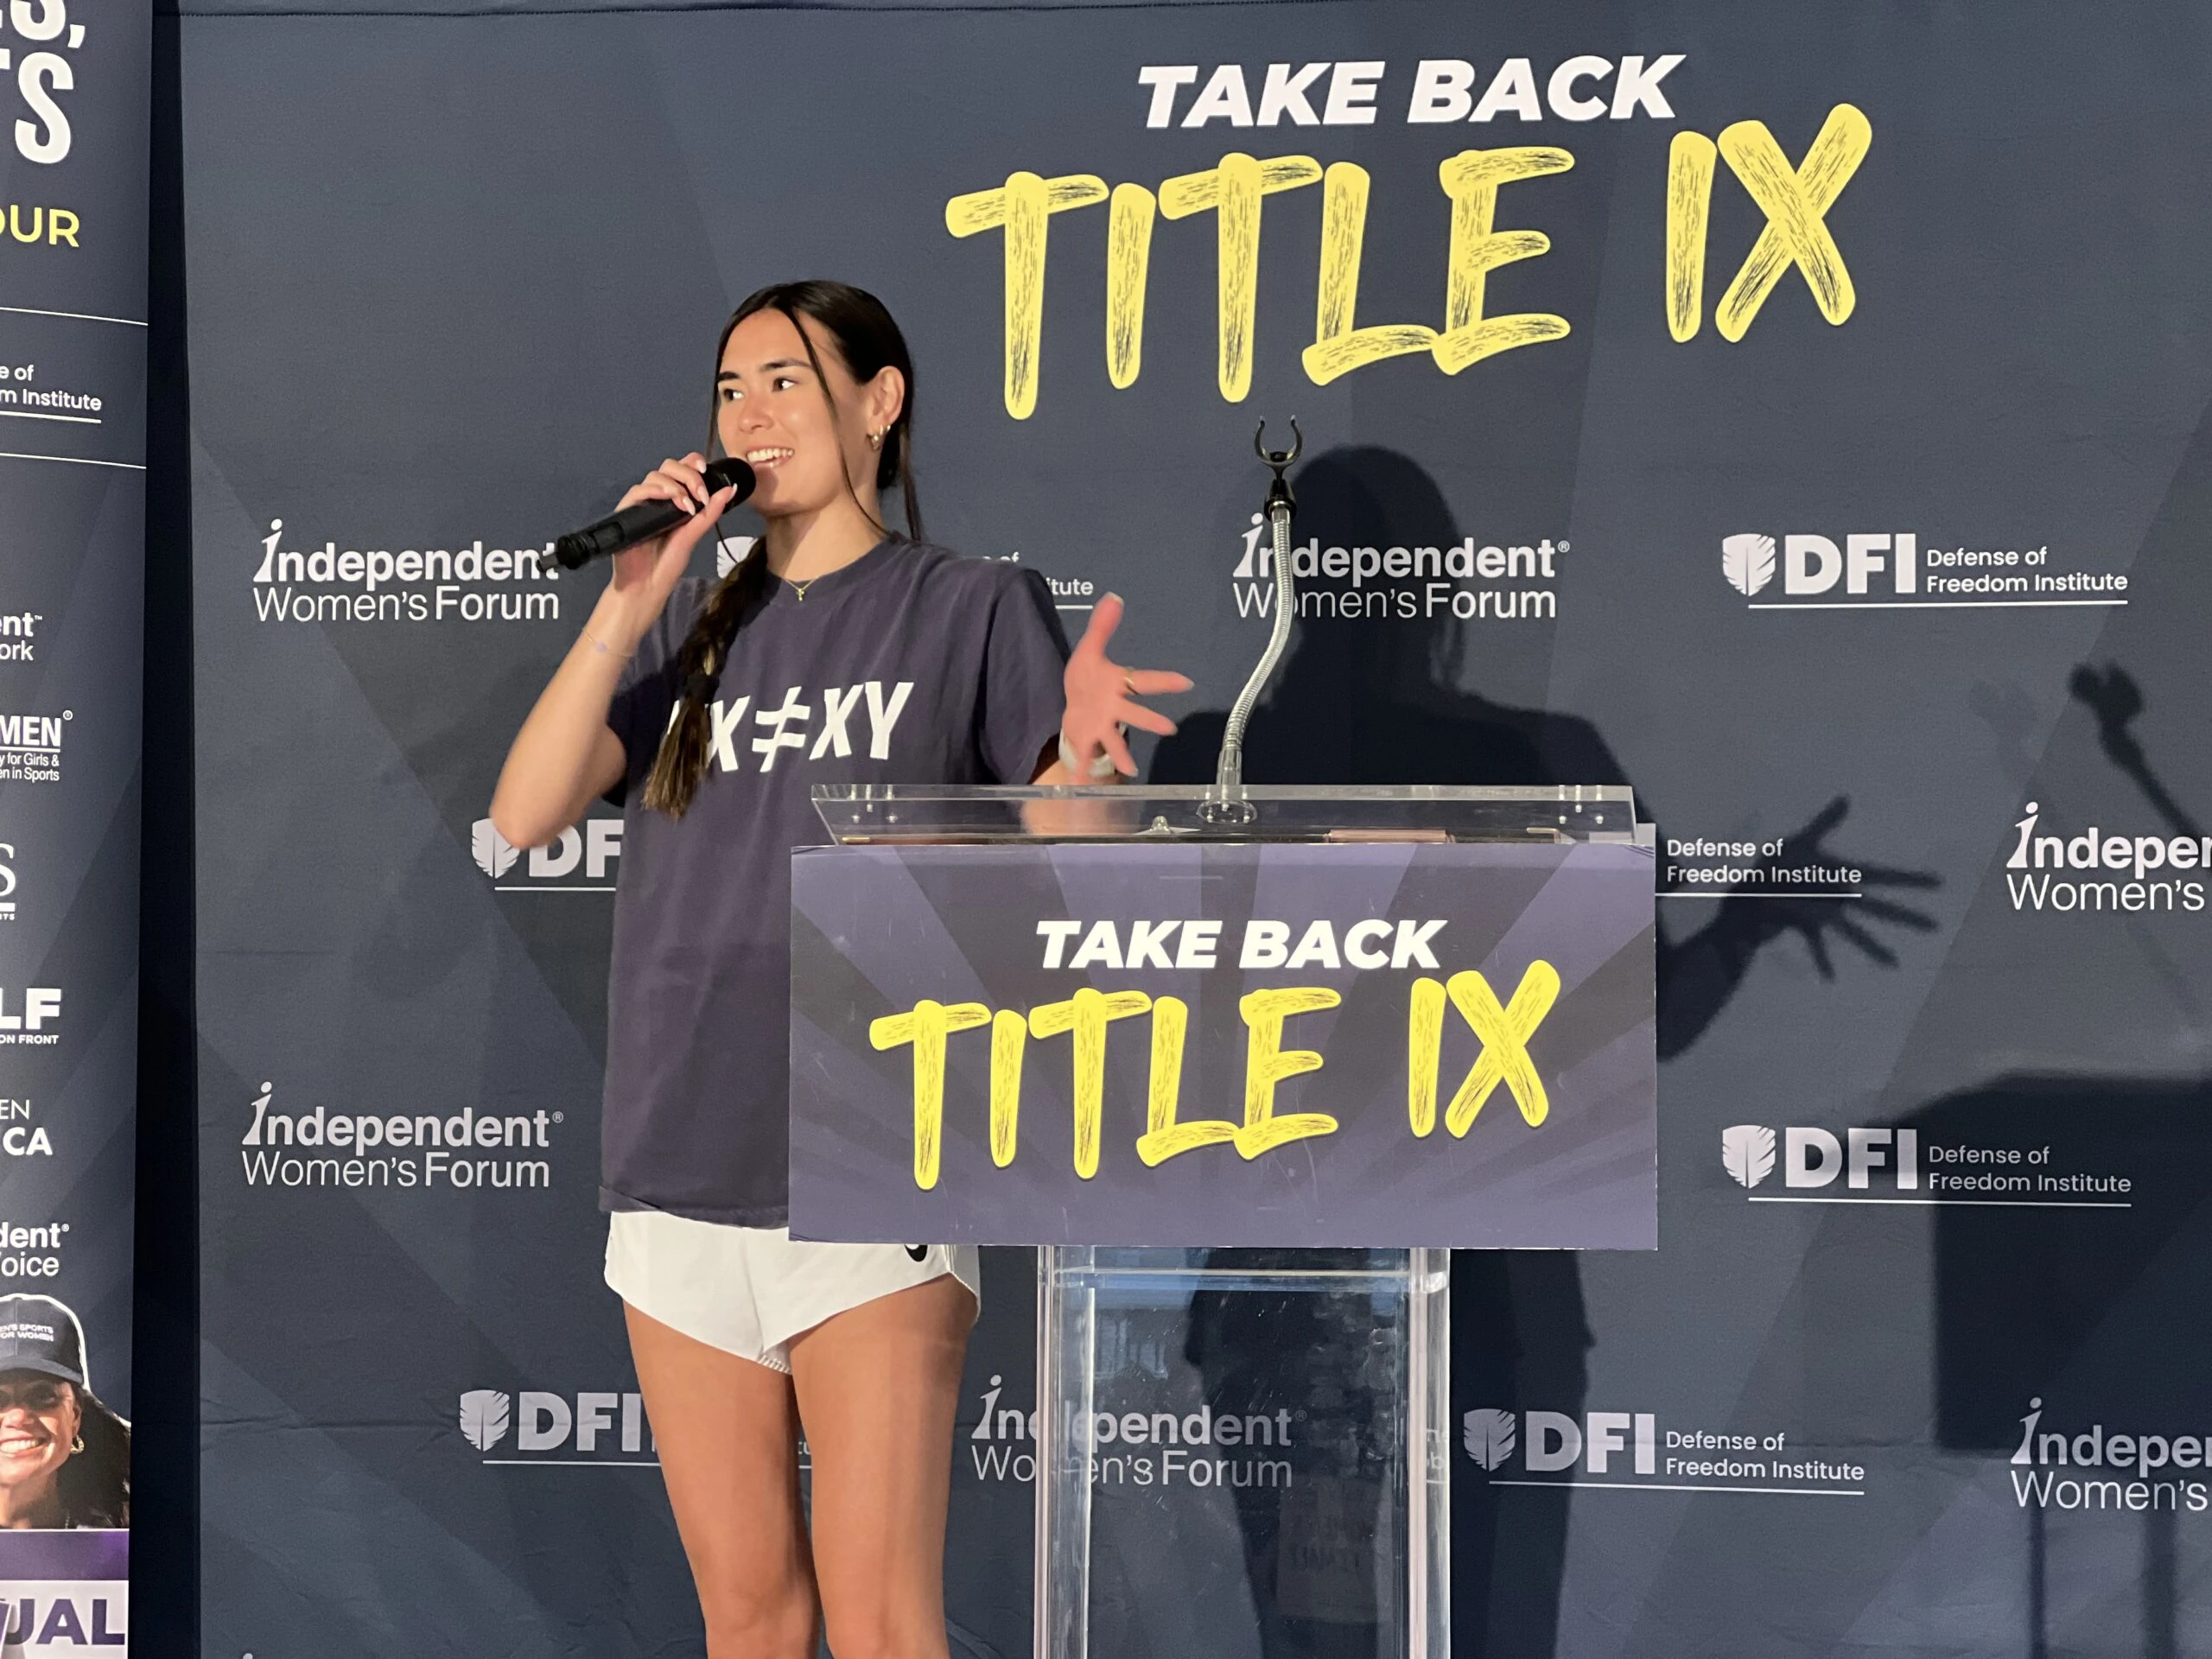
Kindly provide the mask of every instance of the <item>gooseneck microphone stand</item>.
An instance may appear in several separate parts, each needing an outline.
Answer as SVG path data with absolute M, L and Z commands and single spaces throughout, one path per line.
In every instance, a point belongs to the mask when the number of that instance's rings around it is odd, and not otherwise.
M 1266 649 L 1227 715 L 1214 788 L 1198 809 L 1203 821 L 1219 826 L 1245 826 L 1255 821 L 1258 811 L 1245 796 L 1243 776 L 1243 735 L 1255 707 L 1287 647 L 1295 609 L 1294 578 L 1292 566 L 1291 525 L 1296 501 L 1284 475 L 1302 450 L 1302 434 L 1294 417 L 1290 423 L 1294 441 L 1287 451 L 1269 450 L 1264 444 L 1265 423 L 1261 423 L 1255 437 L 1255 450 L 1273 474 L 1263 510 L 1268 524 L 1274 581 L 1273 626 Z

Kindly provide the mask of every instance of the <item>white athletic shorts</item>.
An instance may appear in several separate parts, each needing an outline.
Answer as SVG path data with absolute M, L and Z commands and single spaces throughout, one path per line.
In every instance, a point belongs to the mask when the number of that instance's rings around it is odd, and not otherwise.
M 794 1242 L 785 1229 L 755 1229 L 702 1222 L 659 1211 L 617 1211 L 611 1214 L 605 1281 L 629 1306 L 685 1335 L 744 1358 L 788 1373 L 787 1342 L 832 1316 L 888 1294 L 950 1274 L 967 1287 L 980 1310 L 980 1263 L 976 1247 Z

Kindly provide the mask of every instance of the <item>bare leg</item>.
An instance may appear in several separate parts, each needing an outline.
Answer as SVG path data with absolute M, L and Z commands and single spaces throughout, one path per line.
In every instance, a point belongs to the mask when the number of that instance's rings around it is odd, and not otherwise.
M 944 1554 L 957 1398 L 975 1300 L 957 1279 L 947 1275 L 863 1304 L 825 1321 L 788 1344 L 799 1408 L 812 1454 L 813 1555 L 830 1644 L 837 1659 L 944 1659 Z
M 632 1353 L 662 1463 L 664 1476 L 704 1614 L 709 1659 L 814 1659 L 818 1604 L 805 1542 L 798 1481 L 797 1425 L 791 1379 L 784 1374 L 691 1338 L 625 1305 Z

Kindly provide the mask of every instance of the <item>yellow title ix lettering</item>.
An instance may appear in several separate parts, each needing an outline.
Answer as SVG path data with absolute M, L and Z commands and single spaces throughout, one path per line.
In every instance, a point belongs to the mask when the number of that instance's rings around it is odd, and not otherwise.
M 1308 378 L 1321 385 L 1375 361 L 1424 353 L 1450 375 L 1509 349 L 1562 339 L 1571 331 L 1564 317 L 1538 311 L 1484 315 L 1486 277 L 1492 270 L 1546 253 L 1551 244 L 1541 231 L 1496 228 L 1499 190 L 1506 184 L 1571 170 L 1573 155 L 1556 147 L 1526 146 L 1463 151 L 1440 164 L 1439 182 L 1452 205 L 1442 328 L 1411 322 L 1358 325 L 1356 314 L 1371 178 L 1355 163 L 1230 152 L 1213 168 L 1164 180 L 1158 191 L 1086 175 L 1010 174 L 1001 187 L 951 197 L 944 212 L 949 232 L 963 238 L 994 228 L 1004 232 L 1005 404 L 1014 418 L 1028 419 L 1037 404 L 1049 216 L 1108 201 L 1104 349 L 1110 385 L 1126 390 L 1141 374 L 1150 251 L 1156 219 L 1216 214 L 1218 387 L 1226 401 L 1243 402 L 1251 388 L 1263 197 L 1320 182 L 1323 200 L 1314 340 L 1300 355 Z M 1855 105 L 1837 105 L 1797 167 L 1793 168 L 1763 122 L 1737 122 L 1714 139 L 1688 130 L 1673 138 L 1667 176 L 1663 289 L 1668 327 L 1675 340 L 1692 340 L 1701 327 L 1711 194 L 1718 160 L 1725 160 L 1766 217 L 1766 225 L 1714 310 L 1716 327 L 1726 340 L 1739 341 L 1787 269 L 1798 269 L 1824 318 L 1840 325 L 1855 309 L 1854 285 L 1824 218 L 1871 146 L 1871 124 Z
M 1147 1166 L 1155 1166 L 1172 1157 L 1206 1146 L 1235 1140 L 1238 1126 L 1225 1120 L 1178 1121 L 1181 1065 L 1187 1027 L 1187 1005 L 1176 997 L 1162 995 L 1154 1004 L 1152 1057 L 1147 1131 L 1135 1144 L 1140 1157 Z
M 1678 342 L 1693 339 L 1701 325 L 1703 276 L 1715 154 L 1726 161 L 1766 217 L 1767 224 L 1715 309 L 1715 327 L 1729 342 L 1739 341 L 1786 269 L 1799 269 L 1823 318 L 1840 326 L 1855 309 L 1855 286 L 1823 218 L 1872 146 L 1871 124 L 1859 109 L 1844 103 L 1833 108 L 1798 168 L 1793 168 L 1764 123 L 1739 122 L 1721 131 L 1718 145 L 1700 133 L 1677 132 L 1670 146 L 1667 215 L 1666 308 L 1670 334 Z
M 1311 987 L 1268 989 L 1249 993 L 1240 999 L 1240 1012 L 1249 1029 L 1243 1124 L 1231 1137 L 1238 1152 L 1249 1160 L 1274 1147 L 1294 1140 L 1333 1133 L 1339 1128 L 1337 1118 L 1323 1113 L 1294 1113 L 1279 1118 L 1273 1116 L 1276 1085 L 1288 1077 L 1319 1069 L 1324 1063 L 1320 1053 L 1306 1050 L 1284 1050 L 1281 1046 L 1284 1020 L 1294 1014 L 1338 1007 L 1342 995 L 1332 988 Z
M 1173 221 L 1211 208 L 1217 218 L 1218 384 L 1225 401 L 1243 402 L 1250 386 L 1252 338 L 1256 307 L 1262 207 L 1264 195 L 1319 182 L 1323 175 L 1319 164 L 1310 156 L 1291 156 L 1261 161 L 1238 151 L 1223 156 L 1215 168 L 1172 178 L 1160 185 L 1160 213 Z
M 870 1042 L 879 1052 L 903 1044 L 912 1044 L 913 1079 L 913 1177 L 918 1188 L 926 1191 L 935 1187 L 940 1170 L 947 1037 L 950 1032 L 976 1027 L 992 1020 L 991 1011 L 980 1003 L 943 1004 L 925 998 L 910 1013 L 878 1018 L 870 1023 Z
M 1444 984 L 1427 976 L 1418 977 L 1412 987 L 1408 1025 L 1408 1116 L 1414 1135 L 1427 1137 L 1434 1128 L 1444 1007 L 1448 997 L 1484 1046 L 1446 1110 L 1445 1122 L 1452 1135 L 1463 1138 L 1494 1090 L 1503 1082 L 1529 1125 L 1541 1125 L 1549 1114 L 1548 1097 L 1526 1046 L 1558 999 L 1560 977 L 1551 963 L 1538 958 L 1526 970 L 1509 1004 L 1502 1007 L 1484 975 L 1472 970 L 1456 973 Z
M 1028 1020 L 1031 1034 L 1039 1038 L 1071 1033 L 1073 1071 L 1074 1166 L 1080 1179 L 1093 1179 L 1098 1167 L 1103 1113 L 1106 1029 L 1109 1022 L 1147 1012 L 1153 1000 L 1143 991 L 1129 990 L 1105 993 L 1085 986 L 1066 1001 L 1042 1005 L 1032 1010 Z
M 1073 175 L 1047 180 L 1028 171 L 1011 173 L 1001 188 L 956 196 L 947 202 L 944 218 L 949 232 L 961 238 L 995 227 L 1004 232 L 1005 405 L 1014 419 L 1026 419 L 1033 411 L 1037 393 L 1049 215 L 1108 199 L 1106 183 L 1096 175 Z
M 1287 1020 L 1341 1006 L 1341 995 L 1332 988 L 1269 988 L 1241 996 L 1238 1011 L 1247 1029 L 1243 1121 L 1179 1118 L 1190 1009 L 1182 999 L 1131 989 L 1103 993 L 1089 986 L 1028 1013 L 923 1000 L 910 1011 L 873 1020 L 869 1040 L 879 1052 L 906 1045 L 912 1048 L 913 1180 L 925 1192 L 938 1184 L 942 1159 L 948 1039 L 952 1033 L 990 1027 L 988 1141 L 993 1164 L 1007 1167 L 1016 1154 L 1023 1065 L 1031 1038 L 1071 1037 L 1073 1165 L 1081 1179 L 1093 1179 L 1101 1163 L 1107 1034 L 1112 1023 L 1150 1012 L 1152 1017 L 1146 1127 L 1135 1148 L 1148 1168 L 1203 1147 L 1229 1143 L 1248 1161 L 1290 1141 L 1338 1132 L 1339 1120 L 1325 1112 L 1276 1113 L 1276 1090 L 1284 1081 L 1323 1067 L 1319 1052 L 1283 1046 Z M 1435 1129 L 1445 1010 L 1455 1007 L 1482 1046 L 1442 1116 L 1452 1137 L 1464 1137 L 1491 1094 L 1503 1083 L 1531 1126 L 1545 1122 L 1550 1103 L 1527 1046 L 1560 995 L 1560 981 L 1551 963 L 1537 959 L 1527 969 L 1509 1004 L 1502 1005 L 1480 972 L 1460 971 L 1446 981 L 1419 976 L 1411 986 L 1408 1032 L 1408 1109 L 1414 1135 L 1427 1137 Z

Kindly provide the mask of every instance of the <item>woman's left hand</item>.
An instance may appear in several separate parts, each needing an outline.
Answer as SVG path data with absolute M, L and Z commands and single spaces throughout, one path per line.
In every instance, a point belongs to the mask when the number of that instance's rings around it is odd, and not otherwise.
M 1109 658 L 1105 647 L 1122 620 L 1124 606 L 1118 595 L 1109 594 L 1096 604 L 1084 634 L 1070 656 L 1064 675 L 1065 706 L 1062 727 L 1063 740 L 1077 759 L 1076 783 L 1100 782 L 1114 772 L 1134 778 L 1139 769 L 1126 741 L 1123 727 L 1133 727 L 1166 737 L 1178 729 L 1170 718 L 1137 701 L 1140 697 L 1188 691 L 1194 683 L 1179 672 L 1128 669 Z M 1099 764 L 1101 755 L 1111 762 L 1112 772 Z

